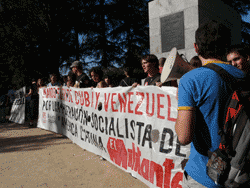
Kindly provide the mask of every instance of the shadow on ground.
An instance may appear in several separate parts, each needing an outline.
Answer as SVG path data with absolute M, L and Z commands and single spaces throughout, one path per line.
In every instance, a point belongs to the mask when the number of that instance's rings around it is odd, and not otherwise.
M 0 153 L 7 152 L 12 152 L 29 151 L 43 149 L 52 145 L 69 144 L 73 143 L 66 136 L 58 134 L 48 131 L 37 128 L 31 128 L 27 125 L 23 125 L 14 123 L 1 123 L 0 126 Z M 31 131 L 33 135 L 30 135 Z M 29 136 L 28 135 L 29 132 Z

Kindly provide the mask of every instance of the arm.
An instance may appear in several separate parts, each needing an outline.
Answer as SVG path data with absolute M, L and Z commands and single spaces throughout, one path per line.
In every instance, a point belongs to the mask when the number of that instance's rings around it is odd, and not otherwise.
M 186 145 L 191 143 L 195 132 L 196 114 L 197 113 L 195 108 L 196 104 L 194 95 L 197 91 L 195 83 L 193 78 L 191 77 L 190 79 L 190 75 L 186 75 L 186 77 L 182 78 L 180 81 L 179 86 L 177 89 L 176 98 L 178 98 L 178 113 L 176 122 L 175 126 L 175 130 L 177 134 L 179 142 L 183 145 Z
M 154 83 L 157 84 L 155 85 L 159 87 L 163 86 L 163 83 L 159 82 Z
M 177 120 L 175 126 L 175 130 L 177 134 L 178 138 L 178 139 L 182 145 L 186 145 L 190 143 L 192 143 L 191 142 L 193 138 L 194 131 L 195 125 L 195 112 L 194 108 L 189 109 L 191 110 L 179 110 L 178 113 Z
M 31 89 L 30 89 L 28 94 L 25 96 L 27 97 L 31 96 L 33 94 L 33 90 Z
M 134 88 L 140 85 L 141 84 L 139 84 L 135 82 L 135 83 L 132 84 L 132 88 L 133 86 Z

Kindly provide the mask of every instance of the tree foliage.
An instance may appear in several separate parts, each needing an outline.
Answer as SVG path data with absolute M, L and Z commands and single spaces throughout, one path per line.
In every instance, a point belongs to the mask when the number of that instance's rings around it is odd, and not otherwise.
M 236 10 L 241 16 L 245 16 L 249 14 L 250 8 L 250 1 L 248 0 L 223 0 L 224 3 L 227 4 Z M 242 32 L 241 32 L 243 43 L 248 44 L 249 46 L 250 42 L 250 23 L 243 20 L 241 22 L 242 28 Z
M 148 14 L 147 1 L 134 1 L 130 0 L 126 1 L 118 0 L 109 1 L 101 0 L 96 0 L 91 3 L 85 13 L 87 15 L 92 15 L 90 21 L 84 24 L 88 29 L 85 34 L 85 40 L 81 44 L 81 49 L 83 50 L 85 55 L 87 55 L 91 58 L 93 58 L 93 62 L 89 63 L 97 63 L 107 68 L 116 64 L 123 65 L 129 62 L 135 62 L 141 55 L 149 52 L 149 42 Z
M 42 75 L 54 72 L 55 73 L 59 73 L 58 68 L 62 62 L 78 55 L 79 56 L 77 49 L 78 45 L 78 39 L 76 27 L 81 24 L 75 22 L 75 21 L 82 22 L 81 18 L 76 10 L 79 5 L 78 1 L 74 0 L 71 1 L 63 0 L 56 4 L 51 1 L 45 0 L 0 0 L 0 18 L 2 21 L 0 27 L 2 28 L 1 37 L 1 62 L 6 65 L 7 72 L 11 73 L 8 80 L 11 80 L 12 75 L 18 75 L 17 85 L 21 85 L 31 78 L 36 78 Z
M 149 35 L 148 12 L 148 0 L 61 0 L 56 3 L 48 0 L 0 0 L 0 40 L 1 44 L 0 49 L 1 78 L 0 87 L 4 84 L 11 84 L 13 75 L 17 78 L 16 84 L 20 86 L 24 85 L 27 81 L 33 78 L 43 77 L 53 72 L 59 74 L 59 67 L 65 70 L 69 67 L 74 60 L 78 60 L 82 61 L 86 71 L 93 66 L 99 65 L 107 69 L 117 66 L 141 68 L 139 62 L 140 56 L 149 53 Z M 232 7 L 239 12 L 242 16 L 247 15 L 250 8 L 250 4 L 249 0 L 224 0 L 224 2 Z M 249 44 L 250 40 L 250 24 L 246 22 L 242 21 L 242 37 L 244 42 Z

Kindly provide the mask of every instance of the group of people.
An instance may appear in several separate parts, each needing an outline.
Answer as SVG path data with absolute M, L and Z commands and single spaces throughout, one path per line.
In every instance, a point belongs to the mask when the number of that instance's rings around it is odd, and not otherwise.
M 178 86 L 178 113 L 175 128 L 179 142 L 183 145 L 191 144 L 190 154 L 184 170 L 182 187 L 185 188 L 221 187 L 221 185 L 217 185 L 208 175 L 206 171 L 206 166 L 208 162 L 208 151 L 214 151 L 219 147 L 220 141 L 220 137 L 218 133 L 220 120 L 223 116 L 224 109 L 231 91 L 226 82 L 221 78 L 219 74 L 212 70 L 203 66 L 209 64 L 215 64 L 217 65 L 239 80 L 247 78 L 249 73 L 249 52 L 241 45 L 230 46 L 231 35 L 230 30 L 221 23 L 213 20 L 201 26 L 196 30 L 194 47 L 200 61 L 201 60 L 202 66 L 198 68 L 192 70 L 182 76 Z
M 197 55 L 192 58 L 190 62 L 194 69 L 183 75 L 178 85 L 176 81 L 161 83 L 160 79 L 162 71 L 166 58 L 162 58 L 158 59 L 155 55 L 151 54 L 146 55 L 141 58 L 141 64 L 144 72 L 147 76 L 142 84 L 141 80 L 132 76 L 133 69 L 129 68 L 125 70 L 125 78 L 120 81 L 120 86 L 131 86 L 135 87 L 139 85 L 171 86 L 178 87 L 178 113 L 175 128 L 180 144 L 184 145 L 191 144 L 190 155 L 184 169 L 182 188 L 221 187 L 210 179 L 206 171 L 206 165 L 208 161 L 207 150 L 214 151 L 219 147 L 220 141 L 220 136 L 218 135 L 220 119 L 228 98 L 231 91 L 227 84 L 216 72 L 203 66 L 207 64 L 216 64 L 233 76 L 238 79 L 244 79 L 248 77 L 250 71 L 249 52 L 244 46 L 240 45 L 230 46 L 230 39 L 231 35 L 230 30 L 221 23 L 213 20 L 199 27 L 195 33 L 195 41 L 194 45 Z M 78 61 L 74 61 L 71 66 L 72 70 L 67 77 L 65 84 L 67 86 L 83 88 L 86 87 L 98 87 L 96 88 L 113 87 L 108 80 L 103 80 L 103 72 L 99 67 L 94 67 L 89 70 L 89 75 L 92 80 L 82 71 L 82 64 Z
M 206 165 L 208 161 L 207 150 L 213 151 L 219 147 L 220 141 L 220 136 L 218 135 L 220 118 L 222 109 L 225 105 L 231 89 L 228 86 L 216 72 L 203 66 L 211 63 L 219 66 L 238 79 L 245 79 L 250 73 L 249 53 L 242 45 L 230 46 L 230 39 L 231 35 L 230 30 L 221 23 L 213 20 L 201 26 L 196 30 L 194 47 L 197 55 L 191 59 L 190 64 L 195 68 L 182 76 L 178 85 L 176 81 L 161 83 L 160 78 L 163 65 L 167 58 L 162 58 L 158 59 L 155 55 L 151 54 L 146 55 L 141 58 L 141 64 L 144 72 L 148 75 L 142 84 L 141 80 L 132 76 L 133 69 L 127 68 L 124 72 L 125 78 L 120 81 L 120 86 L 131 86 L 135 87 L 139 85 L 172 86 L 178 87 L 178 113 L 175 128 L 179 142 L 183 145 L 191 144 L 190 155 L 188 161 L 185 166 L 182 184 L 183 188 L 192 187 L 221 187 L 213 182 L 208 176 L 206 172 Z M 50 74 L 50 82 L 46 86 L 64 86 L 82 88 L 94 87 L 99 88 L 112 87 L 110 81 L 110 77 L 103 77 L 103 70 L 99 67 L 94 67 L 89 70 L 89 77 L 84 73 L 81 61 L 74 61 L 71 66 L 71 70 L 64 79 L 64 83 L 58 82 L 55 74 Z M 38 79 L 37 84 L 34 79 L 28 90 L 26 97 L 30 97 L 29 108 L 28 112 L 31 126 L 37 116 L 38 110 L 38 104 L 39 88 L 45 86 L 42 79 Z
M 99 88 L 112 87 L 111 80 L 109 76 L 103 76 L 103 72 L 101 68 L 99 67 L 92 67 L 89 71 L 89 77 L 83 72 L 83 70 L 82 63 L 79 61 L 74 61 L 70 67 L 71 69 L 66 77 L 65 75 L 64 77 L 64 81 L 63 86 L 74 87 L 79 88 L 83 88 L 94 87 Z M 89 79 L 90 76 L 91 79 Z

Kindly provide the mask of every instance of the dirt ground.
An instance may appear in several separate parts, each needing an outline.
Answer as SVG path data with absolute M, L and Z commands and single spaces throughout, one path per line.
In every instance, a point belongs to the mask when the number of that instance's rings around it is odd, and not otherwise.
M 55 133 L 38 128 L 31 128 L 27 125 L 22 125 L 8 122 L 8 123 L 0 123 L 0 188 L 36 188 L 34 187 L 45 188 L 92 188 L 107 187 L 124 188 L 129 187 L 138 188 L 136 187 L 144 188 L 149 187 L 129 174 L 123 171 L 109 162 L 101 159 L 96 155 L 81 148 L 66 137 Z

